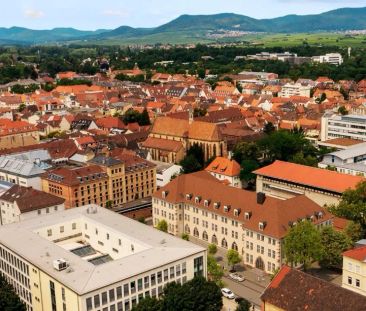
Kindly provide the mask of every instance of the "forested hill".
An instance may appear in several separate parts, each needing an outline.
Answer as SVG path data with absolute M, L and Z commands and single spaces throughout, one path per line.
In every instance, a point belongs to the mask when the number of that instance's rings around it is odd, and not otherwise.
M 141 43 L 145 41 L 151 42 L 155 40 L 157 42 L 163 38 L 172 38 L 173 42 L 175 37 L 193 38 L 197 41 L 201 39 L 206 38 L 208 33 L 222 32 L 224 31 L 286 33 L 294 33 L 328 31 L 361 30 L 366 29 L 366 7 L 364 8 L 347 8 L 339 9 L 315 15 L 291 15 L 270 19 L 255 19 L 247 16 L 230 13 L 217 14 L 213 15 L 183 15 L 168 23 L 155 28 L 134 28 L 127 26 L 122 26 L 112 30 L 82 31 L 71 28 L 57 28 L 50 30 L 33 30 L 25 28 L 16 27 L 8 28 L 0 28 L 0 44 L 3 42 L 18 42 L 28 44 L 36 44 L 65 41 L 90 40 L 122 40 L 127 39 Z

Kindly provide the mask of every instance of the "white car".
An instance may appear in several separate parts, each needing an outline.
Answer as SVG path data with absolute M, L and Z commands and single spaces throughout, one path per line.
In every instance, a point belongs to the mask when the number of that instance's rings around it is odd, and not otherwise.
M 229 277 L 232 279 L 239 282 L 242 282 L 246 279 L 243 276 L 237 273 L 231 273 L 230 272 Z
M 235 297 L 234 293 L 229 289 L 227 288 L 222 288 L 221 291 L 224 297 L 228 298 L 229 299 L 234 299 Z

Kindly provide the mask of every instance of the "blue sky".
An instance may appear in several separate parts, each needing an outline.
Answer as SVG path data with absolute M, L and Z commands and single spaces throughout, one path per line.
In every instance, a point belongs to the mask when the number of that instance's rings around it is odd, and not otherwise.
M 183 14 L 208 14 L 228 12 L 232 12 L 258 18 L 265 18 L 276 17 L 291 14 L 308 14 L 319 13 L 341 7 L 366 7 L 366 0 L 169 0 L 41 0 L 7 0 L 7 5 L 3 12 L 0 24 L 1 27 L 21 26 L 36 29 L 48 29 L 56 27 L 73 27 L 86 30 L 99 28 L 110 29 L 123 25 L 127 25 L 135 27 L 151 27 L 163 24 Z

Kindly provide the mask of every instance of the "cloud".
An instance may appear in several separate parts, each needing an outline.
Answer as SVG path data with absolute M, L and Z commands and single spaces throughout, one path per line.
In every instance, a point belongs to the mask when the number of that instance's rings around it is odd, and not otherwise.
M 123 18 L 129 17 L 130 14 L 129 13 L 127 10 L 117 10 L 110 9 L 103 11 L 103 15 L 109 16 L 120 17 L 125 17 Z
M 29 18 L 34 19 L 38 19 L 43 17 L 44 15 L 44 13 L 42 11 L 33 9 L 27 9 L 26 11 L 25 9 L 24 15 Z

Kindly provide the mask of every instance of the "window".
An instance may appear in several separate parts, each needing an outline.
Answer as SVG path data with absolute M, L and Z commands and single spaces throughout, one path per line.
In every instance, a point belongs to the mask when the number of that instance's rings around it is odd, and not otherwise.
M 100 296 L 99 295 L 95 295 L 94 298 L 94 307 L 96 308 L 100 306 Z
M 76 223 L 72 223 L 72 230 L 75 230 L 76 228 Z
M 352 285 L 352 277 L 348 277 L 348 284 L 351 285 Z
M 156 275 L 154 274 L 153 273 L 150 277 L 152 287 L 153 286 L 156 284 Z
M 110 289 L 112 290 L 109 290 L 109 301 L 112 302 L 115 300 L 115 294 L 114 289 Z
M 360 287 L 360 280 L 358 279 L 355 280 L 356 287 Z
M 194 259 L 194 276 L 202 276 L 203 274 L 203 256 L 201 256 L 199 257 Z
M 92 299 L 91 298 L 87 298 L 86 301 L 86 303 L 87 311 L 91 310 L 93 308 L 92 303 Z
M 164 281 L 167 281 L 169 279 L 168 270 L 169 269 L 165 269 L 164 272 Z
M 186 262 L 183 262 L 182 265 L 182 274 L 185 274 L 186 272 Z
M 138 280 L 138 291 L 142 290 L 143 288 L 143 282 L 141 278 L 139 279 Z
M 64 226 L 60 226 L 60 233 L 63 233 L 64 231 Z
M 117 299 L 123 298 L 122 297 L 122 287 L 120 286 L 116 288 L 116 293 Z
M 107 292 L 103 292 L 102 295 L 102 305 L 108 304 L 107 303 L 108 301 Z
M 123 291 L 124 292 L 124 296 L 128 296 L 129 294 L 129 284 L 124 284 Z
M 52 236 L 52 229 L 48 229 L 47 232 L 47 236 Z
M 131 281 L 133 282 L 130 282 L 131 294 L 135 293 L 136 291 L 136 286 L 135 281 Z

